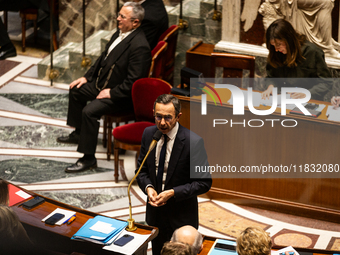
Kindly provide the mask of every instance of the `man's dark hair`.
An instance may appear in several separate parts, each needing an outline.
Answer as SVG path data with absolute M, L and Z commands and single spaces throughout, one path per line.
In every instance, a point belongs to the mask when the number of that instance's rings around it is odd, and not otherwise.
M 164 94 L 159 96 L 158 97 L 154 104 L 154 111 L 155 109 L 156 103 L 167 104 L 171 102 L 173 105 L 175 109 L 176 118 L 178 116 L 181 111 L 181 106 L 180 102 L 178 98 L 170 94 Z
M 141 23 L 144 18 L 145 14 L 145 10 L 144 9 L 139 3 L 133 2 L 127 2 L 122 6 L 127 7 L 132 7 L 132 16 L 131 18 L 140 20 L 139 21 L 139 25 Z

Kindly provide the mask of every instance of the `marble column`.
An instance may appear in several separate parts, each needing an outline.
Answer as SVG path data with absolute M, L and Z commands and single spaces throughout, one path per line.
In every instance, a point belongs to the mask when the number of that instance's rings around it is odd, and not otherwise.
M 83 0 L 60 0 L 59 5 L 59 29 L 60 47 L 70 42 L 81 42 L 83 33 L 82 28 L 82 21 L 83 17 L 82 10 L 82 6 Z M 116 1 L 110 0 L 85 0 L 87 4 L 86 11 L 86 38 L 99 30 L 113 30 L 116 26 Z
M 241 0 L 223 0 L 222 6 L 222 41 L 239 42 L 240 40 L 240 26 L 241 4 Z

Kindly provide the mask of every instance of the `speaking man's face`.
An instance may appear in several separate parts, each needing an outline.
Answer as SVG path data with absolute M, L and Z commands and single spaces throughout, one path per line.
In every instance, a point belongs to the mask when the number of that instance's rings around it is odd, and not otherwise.
M 158 128 L 163 134 L 167 134 L 169 132 L 173 129 L 182 113 L 179 113 L 176 117 L 175 110 L 175 109 L 171 101 L 170 103 L 166 104 L 156 103 L 154 112 L 155 118 L 155 122 Z

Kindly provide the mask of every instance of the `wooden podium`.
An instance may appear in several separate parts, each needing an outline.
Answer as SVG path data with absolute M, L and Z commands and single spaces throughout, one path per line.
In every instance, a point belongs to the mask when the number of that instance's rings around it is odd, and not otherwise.
M 186 66 L 192 69 L 202 73 L 204 77 L 210 77 L 211 55 L 212 52 L 214 52 L 214 45 L 212 44 L 208 44 L 204 43 L 201 40 L 197 43 L 186 52 Z

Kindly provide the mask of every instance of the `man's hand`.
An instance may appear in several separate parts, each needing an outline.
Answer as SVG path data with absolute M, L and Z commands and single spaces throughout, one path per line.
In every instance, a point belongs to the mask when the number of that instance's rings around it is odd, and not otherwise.
M 101 91 L 100 92 L 97 96 L 96 99 L 98 99 L 111 98 L 110 93 L 110 89 L 105 89 Z
M 173 196 L 174 196 L 174 191 L 173 189 L 164 191 L 159 194 L 151 187 L 148 187 L 147 190 L 148 195 L 150 204 L 155 207 L 159 207 L 165 205 L 168 200 Z
M 153 206 L 157 207 L 156 200 L 157 195 L 158 195 L 154 188 L 150 187 L 148 187 L 147 190 L 147 194 L 149 199 L 149 203 Z
M 83 84 L 87 83 L 87 79 L 84 77 L 82 77 L 74 81 L 70 84 L 70 89 L 71 89 L 76 86 L 78 87 L 76 88 L 80 88 Z
M 166 204 L 166 203 L 170 198 L 174 196 L 174 190 L 172 189 L 170 190 L 166 190 L 160 193 L 156 198 L 156 203 L 158 206 L 162 206 Z

